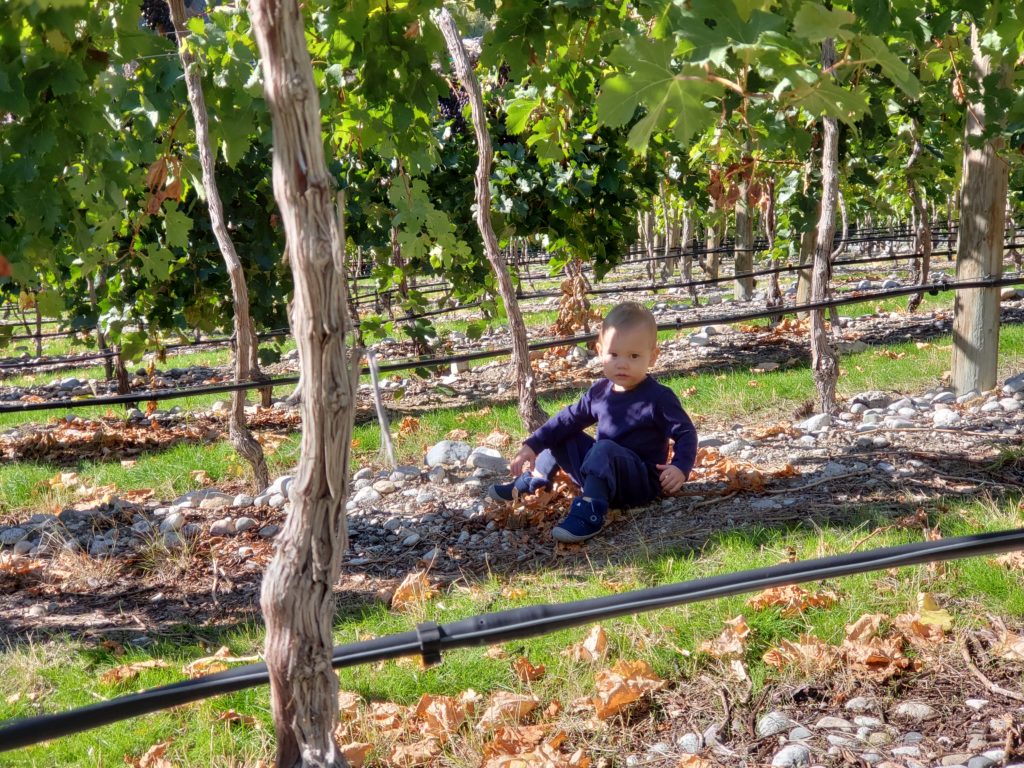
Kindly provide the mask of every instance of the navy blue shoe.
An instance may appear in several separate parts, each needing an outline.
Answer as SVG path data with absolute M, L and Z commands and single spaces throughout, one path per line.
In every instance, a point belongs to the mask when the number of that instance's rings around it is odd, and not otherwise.
M 601 531 L 608 508 L 608 502 L 599 499 L 589 500 L 577 496 L 572 503 L 568 516 L 552 530 L 552 536 L 556 541 L 564 543 L 578 543 L 591 538 Z
M 496 501 L 509 502 L 513 501 L 513 490 L 517 491 L 521 495 L 531 494 L 550 485 L 546 479 L 536 477 L 530 472 L 524 472 L 514 481 L 510 483 L 493 485 L 488 488 L 487 494 L 489 498 Z

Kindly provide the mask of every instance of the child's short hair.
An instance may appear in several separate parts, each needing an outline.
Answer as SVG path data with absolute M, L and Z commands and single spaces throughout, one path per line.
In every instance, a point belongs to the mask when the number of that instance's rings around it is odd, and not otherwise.
M 602 322 L 600 333 L 602 338 L 606 332 L 612 329 L 623 330 L 638 327 L 642 327 L 648 330 L 651 336 L 652 344 L 656 343 L 657 335 L 657 325 L 654 315 L 644 306 L 636 302 L 623 302 L 612 308 L 605 317 Z

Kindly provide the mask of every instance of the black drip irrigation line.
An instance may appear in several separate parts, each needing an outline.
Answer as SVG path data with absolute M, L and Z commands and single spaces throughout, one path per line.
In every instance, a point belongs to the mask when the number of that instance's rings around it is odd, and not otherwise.
M 658 324 L 658 330 L 680 330 L 718 324 L 727 324 L 874 301 L 878 299 L 924 293 L 935 295 L 941 292 L 963 289 L 991 288 L 1024 284 L 1023 277 L 958 282 L 941 282 L 859 294 L 855 296 L 796 305 L 781 306 L 740 314 L 728 314 L 687 321 L 679 320 Z M 53 410 L 165 400 L 294 384 L 298 383 L 300 377 L 290 376 L 253 381 L 184 389 L 169 389 L 59 402 L 0 404 L 0 414 Z M 506 356 L 512 353 L 511 347 L 498 348 L 442 357 L 423 358 L 379 364 L 379 372 L 391 372 Z M 593 333 L 530 343 L 527 349 L 534 351 L 595 341 L 599 335 Z M 362 367 L 361 374 L 369 374 L 369 368 Z
M 429 621 L 419 624 L 415 630 L 334 647 L 331 663 L 335 669 L 417 655 L 428 665 L 441 663 L 443 651 L 509 642 L 608 619 L 788 585 L 811 582 L 863 573 L 1024 549 L 1024 528 L 895 546 L 749 570 L 561 604 L 546 604 L 489 613 L 441 625 Z M 0 726 L 0 751 L 20 748 L 179 705 L 268 683 L 269 675 L 266 663 L 256 663 L 127 695 L 73 710 L 17 720 Z

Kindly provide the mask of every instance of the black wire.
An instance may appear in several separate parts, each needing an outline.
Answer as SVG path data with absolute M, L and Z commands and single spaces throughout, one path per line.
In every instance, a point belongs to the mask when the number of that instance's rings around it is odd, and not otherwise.
M 407 632 L 336 647 L 332 655 L 332 667 L 341 668 L 417 654 L 436 657 L 441 651 L 506 642 L 540 635 L 601 620 L 786 585 L 810 582 L 867 572 L 1024 549 L 1024 528 L 916 543 L 766 567 L 561 604 L 538 605 L 485 614 L 442 625 L 420 625 L 419 629 L 428 628 L 433 639 L 429 647 L 423 641 L 426 632 Z M 265 664 L 249 665 L 128 695 L 73 710 L 17 720 L 0 726 L 0 752 L 19 748 L 178 705 L 267 683 L 270 677 Z

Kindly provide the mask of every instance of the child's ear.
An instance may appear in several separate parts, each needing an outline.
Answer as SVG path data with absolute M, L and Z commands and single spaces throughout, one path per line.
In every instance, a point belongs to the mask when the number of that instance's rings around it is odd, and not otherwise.
M 660 350 L 656 343 L 652 350 L 650 361 L 650 364 L 652 367 L 657 360 L 660 352 Z

